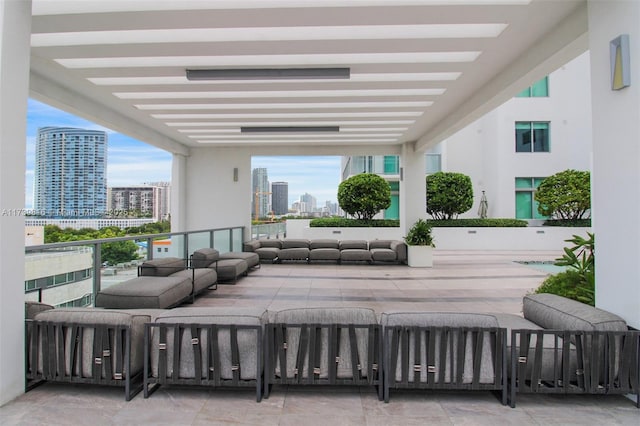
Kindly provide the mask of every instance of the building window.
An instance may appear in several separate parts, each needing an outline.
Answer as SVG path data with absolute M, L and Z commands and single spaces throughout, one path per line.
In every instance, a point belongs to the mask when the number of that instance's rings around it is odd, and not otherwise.
M 548 77 L 544 77 L 544 78 L 540 80 L 516 95 L 516 97 L 549 97 L 548 90 Z
M 399 157 L 397 156 L 384 156 L 384 170 L 383 174 L 390 174 L 395 175 L 399 174 Z
M 538 211 L 538 204 L 534 199 L 534 195 L 537 188 L 544 179 L 545 178 L 515 178 L 515 201 L 516 219 L 545 219 L 548 217 L 541 215 Z
M 426 154 L 425 158 L 426 160 L 426 175 L 436 173 L 441 171 L 441 154 Z
M 550 122 L 515 122 L 515 138 L 516 152 L 550 152 L 549 133 Z

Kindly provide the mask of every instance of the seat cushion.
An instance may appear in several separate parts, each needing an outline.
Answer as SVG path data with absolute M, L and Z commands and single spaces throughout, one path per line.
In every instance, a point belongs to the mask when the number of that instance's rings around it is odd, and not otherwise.
M 246 261 L 242 259 L 220 259 L 217 263 L 217 269 L 218 281 L 236 281 L 238 277 L 242 275 L 247 273 L 248 269 L 248 265 Z
M 300 247 L 298 248 L 282 248 L 278 254 L 278 259 L 282 261 L 283 260 L 308 260 L 310 250 L 305 247 Z
M 367 262 L 371 261 L 371 252 L 367 249 L 342 249 L 340 252 L 340 257 L 341 261 L 367 261 Z
M 278 249 L 282 248 L 283 244 L 281 240 L 273 239 L 262 239 L 258 240 L 260 244 L 260 248 L 278 248 Z
M 213 248 L 204 248 L 194 251 L 191 261 L 191 268 L 206 268 L 210 266 L 214 262 L 218 260 L 220 256 L 219 251 Z
M 101 290 L 96 296 L 95 306 L 100 307 L 114 309 L 142 309 L 146 308 L 159 309 L 165 309 L 175 305 L 188 298 L 192 290 L 192 284 L 191 279 L 183 276 L 159 277 L 144 276 L 138 277 L 113 285 Z
M 252 268 L 259 265 L 260 261 L 259 255 L 257 253 L 247 252 L 229 252 L 220 255 L 220 259 L 241 259 L 247 262 L 248 268 Z
M 169 257 L 165 258 L 162 258 L 145 261 L 139 268 L 139 276 L 147 276 L 166 277 L 178 271 L 186 269 L 186 262 L 182 259 L 174 257 Z
M 193 286 L 193 290 L 194 294 L 198 294 L 217 282 L 217 274 L 215 269 L 207 268 L 201 268 L 197 269 L 191 269 L 180 271 L 171 275 L 172 277 L 176 276 L 183 277 L 194 280 Z
M 131 338 L 131 374 L 134 375 L 141 371 L 143 366 L 144 324 L 152 321 L 159 315 L 161 311 L 147 310 L 110 310 L 90 308 L 59 308 L 40 312 L 34 317 L 38 321 L 44 321 L 62 323 L 87 324 L 104 324 L 112 326 L 130 326 Z M 82 365 L 75 368 L 81 368 L 81 377 L 91 377 L 93 358 L 93 330 L 87 329 L 83 332 L 82 348 L 83 352 Z M 70 339 L 65 339 L 65 344 L 68 348 L 63 352 L 68 355 L 72 353 L 69 346 L 71 344 Z M 71 360 L 67 358 L 65 362 L 66 375 L 70 373 Z M 112 371 L 118 371 L 113 357 Z M 42 356 L 40 356 L 39 370 L 42 371 Z M 118 345 L 115 339 L 113 345 Z M 115 352 L 119 349 L 114 347 Z
M 318 260 L 316 261 L 325 260 L 338 261 L 340 258 L 340 250 L 336 248 L 316 248 L 309 251 L 309 261 Z
M 155 323 L 167 323 L 237 325 L 253 325 L 263 328 L 267 321 L 267 314 L 264 309 L 252 308 L 224 307 L 190 307 L 186 308 L 176 308 L 165 312 L 156 318 Z M 244 380 L 256 379 L 259 358 L 258 351 L 257 330 L 238 330 L 237 338 L 240 360 L 240 377 Z M 218 332 L 218 346 L 220 353 L 220 374 L 223 379 L 233 379 L 231 343 L 229 330 L 221 328 Z M 194 366 L 194 353 L 191 341 L 191 330 L 186 330 L 182 340 L 179 373 L 180 378 L 191 378 L 195 377 Z M 167 378 L 173 374 L 173 330 L 168 330 L 167 335 Z M 158 335 L 154 332 L 152 342 L 151 358 L 152 372 L 153 377 L 158 377 Z M 202 360 L 202 375 L 206 377 L 208 368 L 206 350 L 208 343 L 207 333 L 203 332 L 199 337 Z
M 397 261 L 397 257 L 395 251 L 388 248 L 370 248 L 371 255 L 372 261 L 379 261 L 390 262 Z

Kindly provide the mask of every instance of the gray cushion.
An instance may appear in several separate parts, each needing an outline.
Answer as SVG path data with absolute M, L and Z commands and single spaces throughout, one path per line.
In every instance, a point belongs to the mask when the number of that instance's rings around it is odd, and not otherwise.
M 178 271 L 186 269 L 186 265 L 184 260 L 176 257 L 169 257 L 165 258 L 155 259 L 146 261 L 139 267 L 140 276 L 147 276 L 166 277 Z
M 265 248 L 269 247 L 274 248 L 278 248 L 278 249 L 282 248 L 282 241 L 275 239 L 262 239 L 258 240 L 260 244 L 260 248 Z
M 259 265 L 260 259 L 258 253 L 244 252 L 229 252 L 220 255 L 220 259 L 241 259 L 247 262 L 248 268 L 252 268 Z
M 525 318 L 547 329 L 568 330 L 576 330 L 627 331 L 626 322 L 620 317 L 614 314 L 576 301 L 552 294 L 535 294 L 526 296 L 523 300 L 523 313 Z
M 39 321 L 47 321 L 61 323 L 94 324 L 100 324 L 129 326 L 131 331 L 131 374 L 134 375 L 141 371 L 143 366 L 144 324 L 153 320 L 161 312 L 152 310 L 118 310 L 109 310 L 90 308 L 59 308 L 41 312 L 34 318 Z M 84 377 L 91 377 L 91 370 L 93 362 L 93 330 L 85 329 L 82 340 L 82 365 L 74 365 L 74 371 Z M 65 359 L 64 363 L 67 376 L 71 371 L 70 349 L 71 343 L 71 333 L 67 333 L 65 341 Z M 112 357 L 112 371 L 117 372 L 115 357 Z M 116 340 L 112 338 L 114 352 L 119 350 Z M 40 353 L 38 370 L 42 373 L 42 357 Z
M 374 310 L 366 308 L 298 308 L 282 310 L 271 314 L 272 321 L 276 323 L 295 324 L 357 324 L 362 325 L 377 324 L 377 317 Z M 340 336 L 337 372 L 337 378 L 352 378 L 351 347 L 348 332 L 342 332 Z M 287 378 L 295 377 L 296 358 L 300 341 L 300 330 L 296 328 L 288 328 L 286 333 L 287 345 Z M 366 329 L 356 329 L 356 338 L 358 355 L 362 369 L 361 373 L 366 377 L 368 366 L 368 351 L 369 337 Z M 321 333 L 320 378 L 328 378 L 328 332 L 325 328 Z M 302 373 L 303 377 L 308 377 L 308 362 L 305 362 Z M 276 361 L 276 374 L 281 375 L 278 357 Z
M 371 259 L 375 261 L 383 261 L 388 262 L 397 261 L 397 256 L 395 251 L 388 248 L 370 248 L 371 255 Z
M 355 249 L 368 250 L 368 242 L 365 240 L 341 240 L 339 244 L 339 246 L 340 250 L 351 249 Z
M 279 251 L 278 256 L 279 260 L 308 260 L 310 250 L 305 247 L 300 247 L 298 248 L 284 248 Z
M 192 288 L 192 283 L 190 278 L 178 276 L 164 277 L 159 277 L 141 276 L 111 286 L 103 289 L 96 295 L 95 306 L 114 309 L 139 309 L 143 308 L 164 309 L 175 305 L 185 299 L 191 294 Z
M 309 252 L 309 261 L 318 260 L 329 260 L 336 261 L 340 259 L 340 250 L 336 248 L 315 248 Z
M 246 252 L 253 252 L 261 246 L 260 241 L 256 240 L 252 240 L 243 243 L 243 251 Z
M 228 307 L 189 307 L 187 308 L 176 308 L 165 312 L 156 319 L 155 323 L 174 323 L 236 325 L 256 325 L 264 328 L 267 318 L 265 309 Z M 256 375 L 258 363 L 258 353 L 257 330 L 238 330 L 238 341 L 240 360 L 240 376 L 242 380 L 256 379 Z M 179 371 L 179 378 L 193 378 L 195 374 L 194 353 L 191 341 L 191 332 L 187 329 L 181 344 L 181 353 Z M 230 334 L 228 330 L 218 330 L 218 345 L 220 352 L 221 376 L 224 380 L 233 378 Z M 206 350 L 208 343 L 208 335 L 203 332 L 199 337 L 199 341 L 203 363 L 202 364 L 202 377 L 206 377 L 209 368 Z M 158 334 L 154 332 L 151 347 L 151 368 L 153 377 L 158 377 Z M 173 331 L 169 330 L 167 334 L 167 356 L 168 360 L 167 377 L 173 375 Z
M 378 248 L 390 249 L 391 244 L 393 240 L 372 240 L 368 242 L 369 246 L 369 249 Z
M 381 314 L 381 324 L 383 328 L 393 326 L 446 327 L 465 327 L 498 328 L 498 320 L 492 315 L 468 313 L 442 312 L 386 312 Z M 434 359 L 428 359 L 428 352 L 426 346 L 428 339 L 425 332 L 421 332 L 420 340 L 421 344 L 420 354 L 422 359 L 415 361 L 415 342 L 416 337 L 414 333 L 410 333 L 409 339 L 408 360 L 409 366 L 420 365 L 421 372 L 420 380 L 426 383 L 428 366 L 435 366 L 435 374 L 434 379 L 435 383 L 447 383 L 452 381 L 451 367 L 457 362 L 457 338 L 453 342 L 453 346 L 447 344 L 445 360 L 446 365 L 444 377 L 440 377 L 440 363 L 444 360 L 440 358 L 440 346 L 443 342 L 440 334 L 436 335 L 435 343 L 436 347 Z M 479 383 L 493 383 L 495 379 L 490 335 L 486 332 L 483 337 L 483 344 L 480 365 Z M 467 337 L 463 371 L 463 383 L 473 383 L 473 355 L 472 338 L 469 334 Z M 401 365 L 403 357 L 402 348 L 400 348 L 396 369 L 395 381 L 402 381 L 401 370 Z M 409 373 L 409 382 L 414 381 L 414 375 Z
M 396 252 L 396 257 L 397 261 L 402 262 L 406 262 L 407 260 L 407 244 L 403 241 L 392 241 L 390 245 L 390 248 Z
M 194 280 L 193 287 L 193 291 L 195 295 L 203 291 L 207 288 L 216 283 L 217 279 L 217 274 L 215 269 L 207 268 L 200 268 L 198 269 L 193 269 L 183 270 L 178 272 L 171 275 L 173 277 L 182 277 Z
M 222 259 L 217 262 L 217 273 L 219 281 L 234 281 L 241 275 L 246 274 L 248 270 L 248 266 L 247 262 L 242 259 Z
M 25 319 L 34 319 L 35 315 L 39 313 L 50 309 L 54 309 L 54 306 L 47 304 L 39 302 L 31 301 L 25 301 Z
M 311 240 L 310 244 L 310 248 L 311 250 L 324 248 L 339 249 L 339 241 L 335 239 L 314 239 L 316 240 Z
M 282 243 L 282 249 L 301 248 L 309 248 L 309 244 L 310 244 L 309 240 L 305 239 L 285 239 Z
M 262 247 L 255 250 L 255 251 L 259 256 L 260 260 L 273 260 L 277 258 L 280 251 L 280 248 L 272 247 Z
M 341 261 L 371 261 L 371 252 L 367 249 L 341 249 L 341 253 L 340 257 Z
M 214 262 L 218 260 L 220 256 L 218 250 L 211 248 L 203 248 L 193 252 L 191 266 L 193 268 L 206 268 L 210 266 Z

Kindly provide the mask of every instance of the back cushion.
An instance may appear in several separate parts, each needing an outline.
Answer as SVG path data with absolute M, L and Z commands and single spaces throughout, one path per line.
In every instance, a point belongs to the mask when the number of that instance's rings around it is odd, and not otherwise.
M 146 261 L 140 266 L 140 276 L 156 276 L 160 277 L 164 276 L 168 276 L 176 272 L 186 269 L 185 262 L 183 259 L 172 257 L 166 257 L 168 258 L 163 258 Z
M 276 248 L 281 249 L 282 247 L 282 241 L 275 239 L 262 239 L 258 241 L 260 242 L 260 248 Z
M 340 241 L 340 250 L 351 249 L 361 249 L 368 250 L 368 242 L 365 240 L 344 240 Z
M 524 317 L 546 329 L 565 330 L 576 330 L 627 331 L 626 322 L 620 317 L 614 314 L 576 301 L 552 294 L 535 294 L 526 296 L 523 300 L 523 311 Z
M 315 249 L 326 248 L 337 249 L 339 248 L 339 244 L 338 240 L 334 239 L 318 239 L 316 240 L 311 240 L 310 245 L 310 249 Z
M 206 268 L 219 259 L 219 254 L 218 250 L 211 248 L 202 248 L 194 252 L 192 256 L 192 268 Z
M 371 240 L 373 241 L 369 241 L 369 249 L 380 248 L 382 248 L 389 249 L 392 241 L 390 240 Z
M 303 239 L 285 239 L 282 243 L 282 249 L 295 248 L 309 248 L 309 240 Z

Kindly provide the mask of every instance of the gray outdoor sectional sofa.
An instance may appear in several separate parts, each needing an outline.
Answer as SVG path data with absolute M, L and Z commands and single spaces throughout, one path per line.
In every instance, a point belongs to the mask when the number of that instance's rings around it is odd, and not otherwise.
M 404 264 L 407 260 L 407 246 L 403 241 L 395 240 L 355 240 L 315 239 L 311 240 L 303 239 L 261 239 L 245 242 L 243 246 L 243 252 L 252 252 L 257 253 L 261 262 L 281 263 L 285 261 L 328 262 L 327 261 L 339 263 L 346 262 L 363 262 L 372 263 L 379 262 Z
M 301 308 L 270 312 L 259 309 L 218 307 L 182 308 L 167 310 L 109 310 L 90 308 L 69 308 L 51 309 L 31 303 L 26 306 L 27 324 L 27 382 L 53 381 L 124 386 L 127 400 L 144 387 L 146 397 L 159 385 L 248 386 L 256 388 L 256 400 L 269 396 L 274 385 L 339 385 L 376 386 L 379 399 L 389 400 L 392 389 L 489 390 L 499 393 L 501 401 L 514 407 L 518 393 L 633 394 L 640 409 L 640 331 L 629 329 L 623 319 L 611 313 L 554 295 L 527 295 L 523 301 L 523 315 L 443 312 L 377 312 L 361 307 Z
M 230 282 L 235 283 L 239 276 L 247 275 L 249 270 L 259 266 L 259 259 L 257 254 L 244 252 L 219 254 L 218 250 L 211 248 L 204 248 L 195 251 L 188 260 L 172 257 L 162 258 L 145 261 L 138 268 L 138 276 L 103 289 L 96 294 L 95 307 L 114 309 L 165 309 L 175 307 L 187 302 L 193 302 L 196 296 L 209 289 L 216 289 L 218 282 Z

